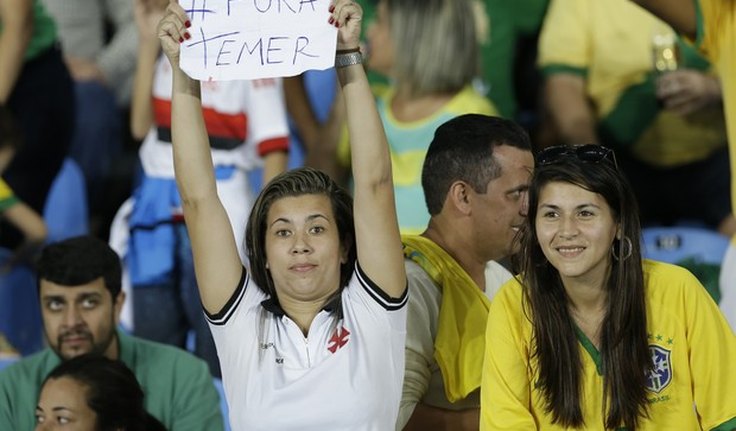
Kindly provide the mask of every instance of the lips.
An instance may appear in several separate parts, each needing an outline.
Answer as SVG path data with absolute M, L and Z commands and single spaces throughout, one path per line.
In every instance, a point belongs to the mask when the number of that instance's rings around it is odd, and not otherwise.
M 297 272 L 307 272 L 316 267 L 317 266 L 313 264 L 304 263 L 300 264 L 291 265 L 290 270 Z
M 575 257 L 582 253 L 585 249 L 585 247 L 579 246 L 566 246 L 564 247 L 555 247 L 558 253 L 565 257 Z
M 86 342 L 90 342 L 91 338 L 90 334 L 84 333 L 74 333 L 72 334 L 65 334 L 60 337 L 61 343 L 68 344 L 78 344 Z

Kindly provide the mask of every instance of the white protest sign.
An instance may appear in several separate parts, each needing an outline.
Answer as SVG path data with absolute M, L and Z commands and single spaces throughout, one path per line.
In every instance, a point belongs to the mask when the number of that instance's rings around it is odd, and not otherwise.
M 191 77 L 202 81 L 217 80 L 255 79 L 296 75 L 306 70 L 313 69 L 323 70 L 334 66 L 337 30 L 333 25 L 328 24 L 330 0 L 179 0 L 192 24 L 188 31 L 192 37 L 181 44 L 180 66 Z

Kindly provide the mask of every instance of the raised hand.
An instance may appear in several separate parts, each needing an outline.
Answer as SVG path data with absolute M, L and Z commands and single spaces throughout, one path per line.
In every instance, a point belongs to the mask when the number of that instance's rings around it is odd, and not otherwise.
M 337 50 L 358 48 L 360 41 L 361 23 L 363 12 L 360 6 L 352 0 L 336 0 L 331 4 L 330 9 L 331 15 L 328 22 L 338 28 Z
M 180 44 L 191 37 L 187 29 L 191 24 L 184 10 L 176 0 L 170 0 L 165 12 L 164 16 L 158 24 L 158 36 L 164 53 L 173 67 L 178 68 L 179 64 L 179 60 Z
M 164 15 L 165 10 L 168 4 L 168 0 L 135 0 L 134 7 L 134 14 L 136 25 L 141 43 L 158 43 L 157 31 L 158 25 Z

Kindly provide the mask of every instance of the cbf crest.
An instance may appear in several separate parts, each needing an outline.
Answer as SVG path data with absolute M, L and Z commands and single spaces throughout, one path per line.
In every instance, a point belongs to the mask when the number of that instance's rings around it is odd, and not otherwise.
M 653 364 L 653 368 L 649 373 L 647 380 L 647 389 L 652 392 L 659 393 L 671 383 L 673 375 L 671 360 L 671 351 L 656 345 L 649 345 L 649 348 Z

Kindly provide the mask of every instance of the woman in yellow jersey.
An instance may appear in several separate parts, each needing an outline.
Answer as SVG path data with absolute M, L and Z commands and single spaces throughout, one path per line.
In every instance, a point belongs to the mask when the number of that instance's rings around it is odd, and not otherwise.
M 530 189 L 528 220 L 521 237 L 522 245 L 518 263 L 522 273 L 506 284 L 495 297 L 489 314 L 481 398 L 481 430 L 556 430 L 575 429 L 598 430 L 618 429 L 639 430 L 730 430 L 736 427 L 736 374 L 728 369 L 736 358 L 736 339 L 717 307 L 694 276 L 680 267 L 641 259 L 639 225 L 636 202 L 630 186 L 617 167 L 613 151 L 598 145 L 551 147 L 539 153 Z

